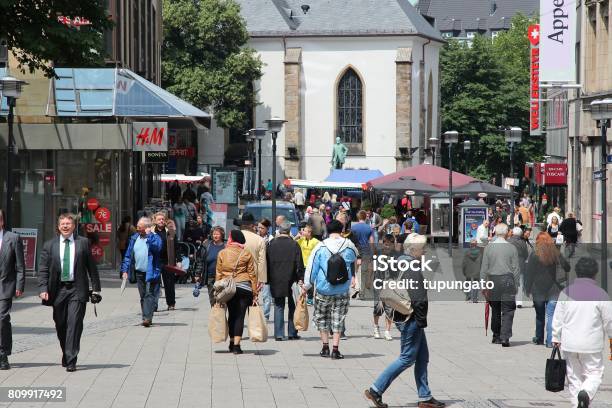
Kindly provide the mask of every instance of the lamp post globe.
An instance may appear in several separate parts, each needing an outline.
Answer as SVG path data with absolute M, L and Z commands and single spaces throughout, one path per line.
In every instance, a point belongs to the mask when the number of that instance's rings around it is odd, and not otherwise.
M 274 235 L 276 231 L 276 166 L 276 150 L 277 148 L 276 143 L 278 134 L 282 129 L 283 126 L 287 121 L 275 116 L 270 119 L 264 121 L 267 125 L 269 130 L 272 134 L 272 183 L 273 189 L 271 198 L 272 200 L 271 217 L 272 231 Z

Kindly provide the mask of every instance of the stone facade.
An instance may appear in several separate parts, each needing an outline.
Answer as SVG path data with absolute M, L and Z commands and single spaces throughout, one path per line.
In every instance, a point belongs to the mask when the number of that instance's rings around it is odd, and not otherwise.
M 612 98 L 612 76 L 610 68 L 612 61 L 610 49 L 612 42 L 610 30 L 610 1 L 591 1 L 581 3 L 577 11 L 580 15 L 582 29 L 578 36 L 580 43 L 579 61 L 576 62 L 579 69 L 579 83 L 583 86 L 581 92 L 572 91 L 569 97 L 570 102 L 568 160 L 568 195 L 566 211 L 574 211 L 583 224 L 582 241 L 596 243 L 601 242 L 601 214 L 602 210 L 601 189 L 601 181 L 593 181 L 593 171 L 600 169 L 603 153 L 611 155 L 612 129 L 608 129 L 607 146 L 605 153 L 601 148 L 601 129 L 596 128 L 596 121 L 591 117 L 590 104 L 595 100 Z M 608 216 L 607 243 L 612 241 L 612 177 L 608 171 L 607 180 L 607 195 L 606 199 Z
M 410 154 L 412 143 L 412 130 L 411 132 L 412 123 L 411 119 L 412 113 L 412 48 L 399 48 L 396 63 L 396 144 L 397 148 L 396 157 L 396 171 L 410 166 Z M 408 152 L 407 156 L 402 155 L 399 148 L 406 148 Z
M 286 51 L 284 65 L 284 89 L 285 119 L 287 122 L 285 125 L 285 174 L 287 178 L 301 178 L 302 174 L 301 167 L 301 156 L 303 152 L 301 133 L 301 92 L 300 81 L 301 77 L 300 73 L 301 69 L 301 48 L 288 48 Z

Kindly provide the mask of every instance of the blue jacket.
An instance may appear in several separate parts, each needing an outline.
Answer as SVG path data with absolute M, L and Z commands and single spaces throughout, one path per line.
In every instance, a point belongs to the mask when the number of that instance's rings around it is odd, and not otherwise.
M 354 264 L 357 259 L 358 253 L 357 249 L 350 239 L 345 238 L 341 239 L 334 239 L 328 238 L 316 246 L 313 250 L 309 259 L 304 280 L 308 289 L 313 284 L 317 292 L 323 295 L 335 295 L 348 294 L 350 287 L 351 279 L 354 274 Z M 329 283 L 326 276 L 328 259 L 332 256 L 332 252 L 335 253 L 339 252 L 344 259 L 348 268 L 349 274 L 349 280 L 343 284 L 337 285 L 333 285 Z
M 160 254 L 162 246 L 162 241 L 160 236 L 155 233 L 150 233 L 147 235 L 148 259 L 148 265 L 146 273 L 146 282 L 157 281 L 160 277 L 161 271 Z M 140 235 L 138 233 L 134 233 L 130 238 L 128 246 L 123 260 L 121 266 L 121 272 L 123 273 L 128 272 L 133 278 L 135 260 L 133 250 L 136 241 Z

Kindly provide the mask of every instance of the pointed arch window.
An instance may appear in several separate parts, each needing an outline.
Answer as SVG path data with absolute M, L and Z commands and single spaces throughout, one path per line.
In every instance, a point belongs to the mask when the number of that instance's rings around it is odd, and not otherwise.
M 362 125 L 363 103 L 363 85 L 361 79 L 353 69 L 349 67 L 341 78 L 338 84 L 337 95 L 337 101 L 338 135 L 341 139 L 343 143 L 352 144 L 359 144 L 363 143 L 363 130 Z

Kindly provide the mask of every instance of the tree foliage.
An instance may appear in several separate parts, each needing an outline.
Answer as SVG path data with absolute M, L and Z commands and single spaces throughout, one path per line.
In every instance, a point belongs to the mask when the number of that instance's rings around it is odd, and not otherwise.
M 459 171 L 464 171 L 467 165 L 470 175 L 481 179 L 488 180 L 495 176 L 498 180 L 502 174 L 508 176 L 510 167 L 510 152 L 504 138 L 504 134 L 500 127 L 520 126 L 524 131 L 522 141 L 514 150 L 514 166 L 515 174 L 526 161 L 538 161 L 544 153 L 544 138 L 529 137 L 529 53 L 530 47 L 527 35 L 527 28 L 533 21 L 519 14 L 513 18 L 511 29 L 498 35 L 495 40 L 477 35 L 470 46 L 451 39 L 443 50 L 440 57 L 441 75 L 441 96 L 442 126 L 443 130 L 456 130 L 472 142 L 470 153 L 465 153 L 460 145 L 454 149 L 453 167 Z
M 198 107 L 213 110 L 218 125 L 229 128 L 244 129 L 248 124 L 250 112 L 255 103 L 252 83 L 261 77 L 262 64 L 252 49 L 245 47 L 249 37 L 237 3 L 232 0 L 163 0 L 164 38 L 162 68 L 162 83 L 164 87 Z
M 8 45 L 18 61 L 23 73 L 27 69 L 31 72 L 38 69 L 42 70 L 49 76 L 53 75 L 53 68 L 49 65 L 49 61 L 74 66 L 89 66 L 102 64 L 104 59 L 103 31 L 112 27 L 113 23 L 107 16 L 103 0 L 0 0 L 0 39 L 5 37 Z M 85 19 L 89 21 L 89 25 L 76 26 L 64 24 L 58 21 L 58 16 Z

